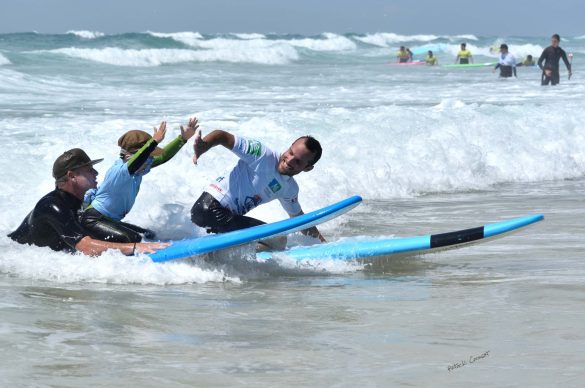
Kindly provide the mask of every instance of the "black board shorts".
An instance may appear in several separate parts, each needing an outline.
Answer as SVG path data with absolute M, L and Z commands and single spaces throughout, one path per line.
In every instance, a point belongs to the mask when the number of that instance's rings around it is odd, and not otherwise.
M 206 228 L 208 233 L 223 233 L 265 224 L 264 222 L 247 216 L 235 214 L 231 210 L 224 207 L 209 193 L 204 192 L 199 198 L 193 206 L 191 210 L 191 219 L 193 223 L 203 228 Z

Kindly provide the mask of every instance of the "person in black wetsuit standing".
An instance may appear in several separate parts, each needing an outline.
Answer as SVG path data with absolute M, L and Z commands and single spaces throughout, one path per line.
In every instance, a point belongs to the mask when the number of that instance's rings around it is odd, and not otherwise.
M 563 59 L 568 71 L 568 77 L 570 80 L 572 73 L 571 65 L 567 58 L 566 52 L 559 46 L 560 41 L 560 37 L 558 34 L 554 34 L 551 38 L 551 46 L 544 49 L 538 61 L 538 65 L 543 72 L 541 85 L 557 85 L 560 81 L 559 65 L 560 59 Z
M 170 244 L 164 243 L 114 243 L 93 239 L 78 221 L 78 212 L 81 208 L 84 193 L 89 189 L 96 187 L 96 178 L 98 173 L 92 166 L 104 159 L 91 160 L 85 152 L 77 147 L 67 151 L 57 158 L 53 166 L 53 173 L 56 188 L 39 200 L 35 207 L 25 218 L 19 227 L 7 236 L 20 244 L 32 244 L 43 247 L 47 246 L 56 251 L 74 252 L 78 251 L 87 255 L 96 256 L 109 249 L 119 249 L 123 254 L 131 255 L 137 252 L 150 253 Z

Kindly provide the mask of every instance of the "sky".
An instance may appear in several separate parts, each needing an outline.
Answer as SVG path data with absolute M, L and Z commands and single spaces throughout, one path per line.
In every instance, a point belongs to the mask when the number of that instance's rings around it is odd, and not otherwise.
M 349 32 L 392 32 L 400 34 L 471 34 L 493 36 L 549 36 L 553 33 L 558 33 L 562 36 L 585 36 L 585 24 L 582 20 L 585 13 L 585 0 L 386 0 L 0 0 L 0 33 L 20 32 L 63 33 L 72 30 L 85 30 L 112 33 L 153 31 L 165 32 L 195 31 L 203 33 L 240 32 L 318 34 L 324 32 L 344 33 Z

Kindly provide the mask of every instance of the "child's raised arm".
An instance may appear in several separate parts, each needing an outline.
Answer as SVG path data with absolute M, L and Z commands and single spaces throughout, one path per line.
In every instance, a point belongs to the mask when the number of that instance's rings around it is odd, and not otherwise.
M 166 134 L 166 121 L 162 121 L 158 129 L 155 126 L 154 129 L 153 136 L 152 136 L 155 141 L 160 144 L 164 138 Z
M 199 127 L 198 121 L 196 117 L 193 117 L 189 119 L 189 120 L 187 128 L 184 128 L 182 125 L 180 126 L 181 134 L 183 141 L 187 142 L 190 138 L 194 136 Z

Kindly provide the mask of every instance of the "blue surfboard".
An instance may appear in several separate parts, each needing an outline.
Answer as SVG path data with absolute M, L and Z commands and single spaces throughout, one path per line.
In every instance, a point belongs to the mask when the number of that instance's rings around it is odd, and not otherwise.
M 226 233 L 206 236 L 198 238 L 185 240 L 173 241 L 172 245 L 149 255 L 154 262 L 163 262 L 207 253 L 236 246 L 270 237 L 278 236 L 288 234 L 314 226 L 332 219 L 345 213 L 357 206 L 363 199 L 359 196 L 353 196 L 346 199 L 318 210 L 296 217 L 272 223 Z
M 345 260 L 353 260 L 411 252 L 424 253 L 432 251 L 452 248 L 477 242 L 512 232 L 544 219 L 542 214 L 522 217 L 474 228 L 439 234 L 422 236 L 390 239 L 364 240 L 351 239 L 338 242 L 315 245 L 307 247 L 299 247 L 279 252 L 259 252 L 256 257 L 261 260 L 269 260 L 280 254 L 298 260 L 328 260 L 332 259 Z
M 436 44 L 428 44 L 421 46 L 411 48 L 411 52 L 415 55 L 426 55 L 428 51 L 432 51 L 436 53 L 448 50 L 448 44 L 438 43 Z

